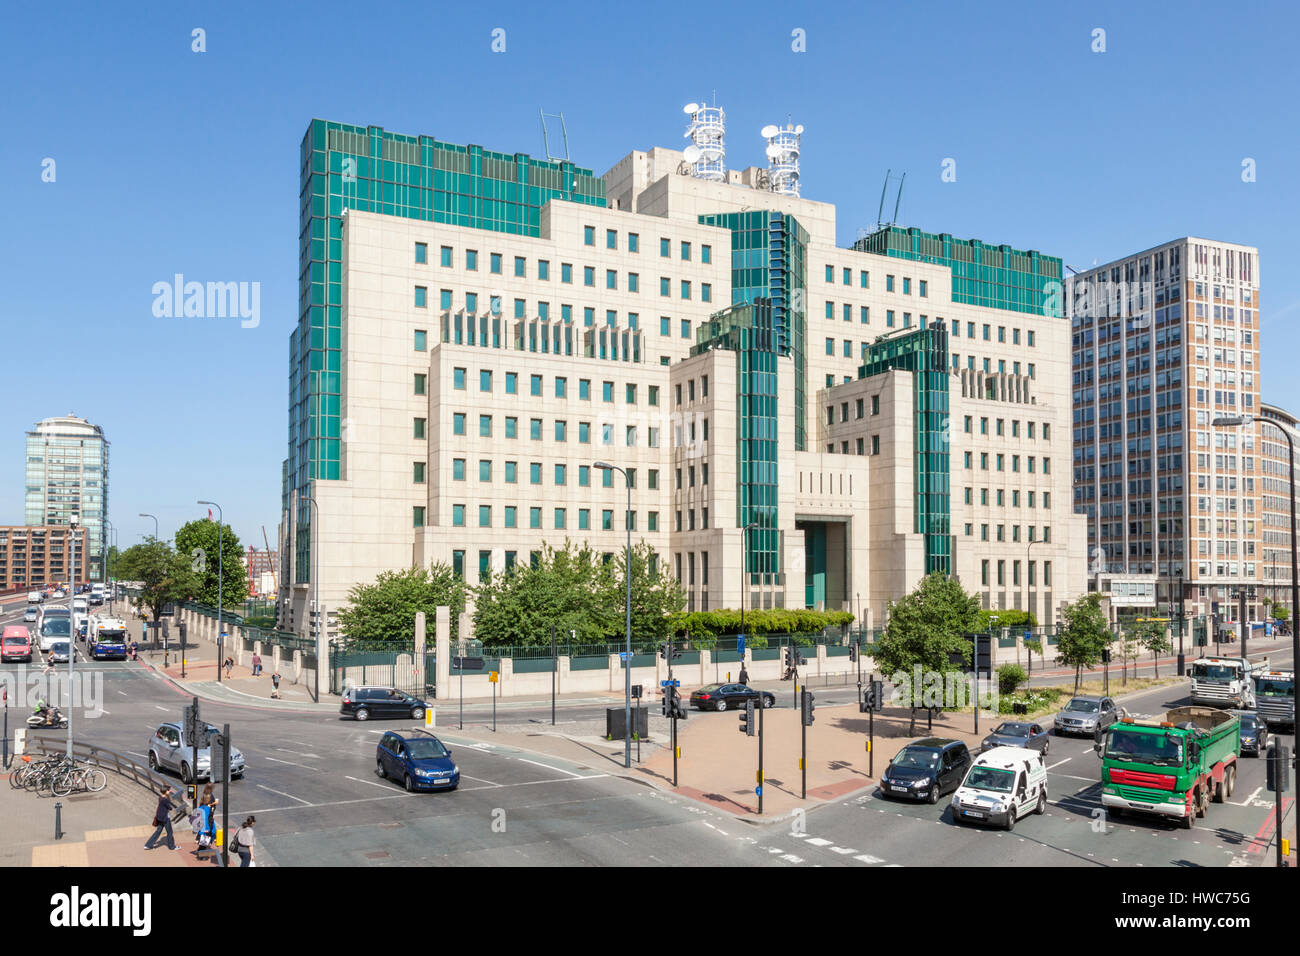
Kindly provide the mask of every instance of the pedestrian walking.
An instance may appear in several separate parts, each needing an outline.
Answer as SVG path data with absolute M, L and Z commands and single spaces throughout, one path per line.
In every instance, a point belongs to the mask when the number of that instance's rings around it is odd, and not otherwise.
M 262 668 L 262 660 L 259 653 L 254 652 L 252 659 L 253 676 L 258 678 L 261 674 Z
M 255 866 L 254 857 L 255 837 L 254 828 L 256 821 L 255 816 L 249 816 L 240 827 L 235 830 L 230 842 L 230 851 L 238 854 L 240 859 L 240 867 L 250 867 Z
M 749 676 L 744 664 L 742 662 L 739 678 L 740 683 L 747 686 L 749 681 Z
M 233 658 L 227 657 L 224 662 L 224 665 L 226 673 L 226 678 L 230 679 L 234 663 Z
M 50 674 L 55 672 L 55 665 L 53 652 L 52 650 L 47 652 L 44 671 L 43 674 Z
M 281 680 L 281 676 L 278 670 L 271 677 L 273 688 L 270 697 L 276 699 L 280 699 L 281 696 L 279 690 Z
M 132 661 L 138 661 L 138 642 L 133 640 L 130 647 L 131 651 L 131 657 Z
M 171 818 L 171 813 L 175 808 L 171 800 L 171 792 L 168 787 L 164 786 L 159 789 L 159 800 L 157 805 L 153 822 L 156 828 L 154 832 L 147 841 L 144 848 L 148 850 L 154 848 L 159 837 L 165 830 L 169 849 L 173 851 L 177 849 L 175 842 Z

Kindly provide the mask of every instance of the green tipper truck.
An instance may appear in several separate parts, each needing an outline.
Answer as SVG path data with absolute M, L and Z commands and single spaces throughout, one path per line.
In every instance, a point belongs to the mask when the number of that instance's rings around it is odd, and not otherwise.
M 1205 817 L 1211 799 L 1222 803 L 1234 790 L 1240 746 L 1240 720 L 1231 712 L 1203 706 L 1186 706 L 1172 709 L 1162 717 L 1142 720 L 1126 717 L 1111 725 L 1096 746 L 1102 760 L 1102 805 L 1117 815 L 1127 810 L 1179 818 L 1185 828 L 1191 829 L 1197 816 Z

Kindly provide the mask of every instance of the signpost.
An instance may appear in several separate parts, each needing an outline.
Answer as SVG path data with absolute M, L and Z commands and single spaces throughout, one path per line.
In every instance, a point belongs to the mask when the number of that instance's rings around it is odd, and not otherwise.
M 203 735 L 205 727 L 201 719 L 198 696 L 194 696 L 192 704 L 184 708 L 182 728 L 192 745 L 192 756 L 190 778 L 187 782 L 194 785 L 194 805 L 193 809 L 197 809 L 198 797 L 198 745 L 199 737 Z
M 497 688 L 499 681 L 499 671 L 489 671 L 489 680 L 492 685 L 493 693 L 493 732 L 495 733 L 497 729 L 496 724 L 496 704 Z
M 216 782 L 216 774 L 220 772 L 220 780 L 222 787 L 222 866 L 229 866 L 229 786 L 230 780 L 229 763 L 231 750 L 230 739 L 230 725 L 226 722 L 221 733 L 212 737 L 210 756 L 210 779 Z M 197 779 L 195 784 L 197 792 Z

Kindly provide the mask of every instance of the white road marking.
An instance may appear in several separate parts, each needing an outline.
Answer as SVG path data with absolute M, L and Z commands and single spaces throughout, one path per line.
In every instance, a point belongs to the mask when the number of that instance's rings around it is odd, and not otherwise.
M 321 768 L 309 766 L 294 762 L 268 756 L 263 759 L 273 762 L 295 766 L 305 769 L 310 769 L 318 772 Z
M 504 785 L 492 781 L 462 773 L 461 775 L 463 779 L 475 780 L 493 787 L 500 787 Z
M 822 838 L 809 838 L 806 842 L 810 845 L 821 847 L 830 845 L 832 841 Z
M 1096 779 L 1067 774 L 1055 773 L 1053 775 L 1094 784 L 1100 783 Z
M 123 696 L 127 696 L 126 692 L 117 689 L 117 693 Z
M 874 856 L 869 854 L 860 854 L 853 857 L 858 861 L 869 864 L 875 864 L 884 863 L 883 859 Z
M 313 806 L 307 801 L 302 799 L 265 786 L 261 784 L 256 784 L 259 788 L 296 801 L 306 806 Z
M 352 780 L 352 781 L 380 787 L 387 790 L 391 790 L 391 787 L 385 784 L 381 784 L 374 781 L 365 780 L 346 775 L 345 779 Z
M 1263 790 L 1263 786 L 1260 786 L 1243 801 L 1228 801 L 1234 805 L 1243 806 L 1247 806 L 1251 804 L 1259 793 Z
M 131 751 L 125 751 L 130 755 L 147 758 L 147 754 Z
M 286 748 L 275 747 L 274 749 L 280 752 L 285 752 L 312 759 L 320 759 L 320 755 L 312 753 L 298 752 L 286 749 Z
M 527 759 L 527 758 L 518 757 L 517 759 L 524 762 L 547 769 L 563 773 L 575 778 L 586 779 L 584 775 L 547 764 Z
M 155 708 L 161 711 L 167 712 L 168 710 L 169 709 L 161 705 L 155 705 Z
M 833 846 L 831 848 L 832 852 L 843 855 L 847 855 L 856 853 L 856 849 Z
M 798 864 L 804 861 L 795 854 L 782 854 L 781 859 L 788 861 L 788 862 Z
M 1046 770 L 1050 771 L 1059 766 L 1064 764 L 1072 759 L 1067 757 L 1045 768 Z

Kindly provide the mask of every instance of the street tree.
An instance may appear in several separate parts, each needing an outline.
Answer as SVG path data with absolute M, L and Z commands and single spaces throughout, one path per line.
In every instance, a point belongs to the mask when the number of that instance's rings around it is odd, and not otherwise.
M 978 598 L 965 592 L 958 580 L 936 571 L 924 577 L 913 591 L 889 607 L 888 622 L 873 654 L 879 670 L 914 685 L 917 667 L 924 675 L 936 675 L 942 682 L 950 672 L 964 673 L 966 669 L 954 663 L 952 657 L 957 656 L 969 666 L 973 652 L 972 643 L 964 636 L 976 628 L 980 610 Z M 911 734 L 915 732 L 915 707 L 922 688 L 912 686 Z
M 239 607 L 247 596 L 247 576 L 242 545 L 229 525 L 220 526 L 209 517 L 188 522 L 177 531 L 175 537 L 177 554 L 189 560 L 196 582 L 193 600 L 214 607 L 218 604 L 218 581 L 220 577 L 223 607 Z M 220 563 L 217 557 L 220 549 Z
M 621 620 L 622 600 L 614 608 L 611 597 L 614 584 L 612 566 L 586 545 L 580 547 L 567 540 L 560 549 L 545 545 L 529 564 L 486 575 L 475 590 L 474 633 L 487 646 L 549 644 L 552 626 L 559 636 L 573 630 L 575 643 L 602 643 Z
M 348 604 L 338 611 L 339 629 L 349 640 L 379 644 L 402 644 L 413 639 L 416 612 L 426 612 L 426 645 L 436 640 L 436 607 L 445 605 L 450 608 L 452 638 L 457 637 L 459 616 L 465 607 L 468 590 L 464 580 L 445 564 L 436 564 L 428 568 L 411 568 L 380 572 L 373 584 L 355 584 L 348 594 Z
M 1142 620 L 1135 624 L 1133 630 L 1133 637 L 1140 646 L 1153 654 L 1154 676 L 1158 678 L 1158 655 L 1171 650 L 1171 643 L 1168 637 L 1163 623 L 1152 620 Z
M 1062 663 L 1075 668 L 1075 693 L 1078 692 L 1082 669 L 1086 667 L 1091 670 L 1101 659 L 1103 650 L 1112 639 L 1106 617 L 1100 606 L 1101 596 L 1097 591 L 1082 596 L 1066 606 L 1063 613 L 1064 622 L 1058 641 L 1058 658 Z
M 146 543 L 133 546 L 122 553 L 115 569 L 120 578 L 142 583 L 140 602 L 150 612 L 151 620 L 158 622 L 164 605 L 189 598 L 197 587 L 197 578 L 190 569 L 190 560 L 175 552 L 168 543 L 150 538 Z

